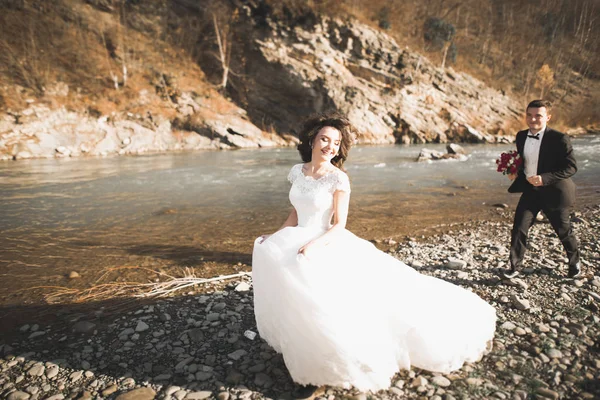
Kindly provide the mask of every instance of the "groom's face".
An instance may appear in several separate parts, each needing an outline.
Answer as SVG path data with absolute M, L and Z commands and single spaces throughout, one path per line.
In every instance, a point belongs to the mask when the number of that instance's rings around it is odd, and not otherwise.
M 546 127 L 547 123 L 551 118 L 546 107 L 534 108 L 533 107 L 526 110 L 526 121 L 528 126 L 533 133 L 540 131 Z

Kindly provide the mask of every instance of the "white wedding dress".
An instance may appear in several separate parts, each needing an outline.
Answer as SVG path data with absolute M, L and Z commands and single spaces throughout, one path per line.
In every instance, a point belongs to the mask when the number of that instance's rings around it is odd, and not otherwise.
M 304 256 L 297 253 L 300 247 L 329 229 L 333 210 L 333 193 L 337 190 L 350 191 L 349 179 L 343 171 L 337 170 L 318 179 L 304 176 L 301 163 L 291 169 L 288 178 L 292 184 L 289 197 L 298 214 L 298 226 L 283 228 L 261 243 L 258 238 L 254 245 L 252 268 L 255 314 L 259 333 L 283 358 L 293 380 L 299 384 L 327 385 L 375 391 L 389 387 L 391 378 L 399 369 L 413 366 L 428 370 L 446 373 L 461 367 L 465 361 L 477 361 L 485 353 L 487 342 L 493 339 L 496 319 L 495 309 L 475 294 L 451 283 L 421 274 L 393 257 L 380 251 L 370 243 L 345 230 L 327 246 L 318 247 Z

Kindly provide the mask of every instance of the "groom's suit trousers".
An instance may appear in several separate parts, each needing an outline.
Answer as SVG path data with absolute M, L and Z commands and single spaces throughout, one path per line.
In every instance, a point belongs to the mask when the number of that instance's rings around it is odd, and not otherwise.
M 560 208 L 549 207 L 544 200 L 543 193 L 532 188 L 524 191 L 519 201 L 515 214 L 511 238 L 510 261 L 512 268 L 517 269 L 521 268 L 527 245 L 528 235 L 528 231 L 535 221 L 536 216 L 540 210 L 544 212 L 554 230 L 557 234 L 566 252 L 569 265 L 574 265 L 578 263 L 580 257 L 578 247 L 578 243 L 571 226 L 570 216 L 572 207 L 558 207 Z

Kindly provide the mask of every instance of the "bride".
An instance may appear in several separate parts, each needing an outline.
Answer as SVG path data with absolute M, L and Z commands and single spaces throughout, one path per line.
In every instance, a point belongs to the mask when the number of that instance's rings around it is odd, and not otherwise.
M 389 387 L 392 376 L 400 369 L 413 366 L 432 371 L 446 373 L 460 368 L 464 363 L 480 360 L 494 336 L 496 318 L 495 309 L 473 293 L 445 281 L 421 274 L 345 229 L 349 206 L 350 182 L 343 168 L 355 132 L 348 119 L 335 113 L 308 119 L 300 133 L 298 149 L 304 163 L 293 166 L 288 176 L 291 186 L 289 197 L 294 208 L 281 228 L 275 234 L 258 237 L 254 245 L 252 267 L 255 314 L 259 334 L 282 356 L 293 380 L 302 385 L 327 385 L 375 391 Z

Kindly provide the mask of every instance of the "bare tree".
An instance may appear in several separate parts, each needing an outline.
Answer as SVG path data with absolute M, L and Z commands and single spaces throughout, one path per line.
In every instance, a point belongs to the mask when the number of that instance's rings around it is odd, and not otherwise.
M 224 90 L 227 86 L 229 72 L 230 70 L 229 65 L 230 65 L 232 41 L 230 36 L 226 29 L 221 29 L 219 26 L 216 15 L 213 12 L 213 24 L 216 35 L 219 50 L 219 54 L 218 58 L 221 64 L 222 70 L 223 70 L 222 75 L 221 88 Z
M 105 29 L 101 29 L 101 35 L 103 42 L 104 47 L 106 51 L 106 59 L 107 65 L 109 69 L 109 73 L 113 82 L 115 90 L 119 90 L 119 85 L 118 76 L 114 72 L 111 66 L 110 56 L 110 52 L 105 35 L 104 30 Z
M 123 1 L 120 8 L 120 22 L 118 25 L 119 36 L 120 46 L 122 50 L 121 60 L 122 74 L 123 81 L 121 86 L 126 86 L 127 83 L 128 73 L 127 63 L 128 51 L 125 38 L 127 37 L 127 28 L 126 13 L 125 4 Z

